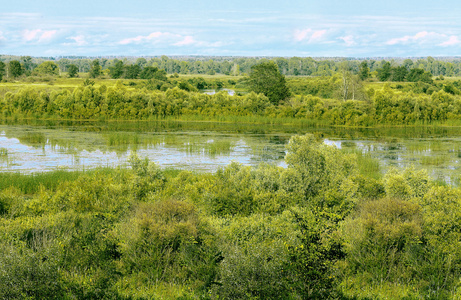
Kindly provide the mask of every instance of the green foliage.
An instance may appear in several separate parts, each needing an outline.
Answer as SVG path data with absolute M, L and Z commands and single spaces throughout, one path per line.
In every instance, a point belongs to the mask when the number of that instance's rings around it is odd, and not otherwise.
M 208 95 L 196 91 L 201 88 L 218 88 L 223 82 L 219 80 L 206 80 L 202 78 L 194 78 L 166 81 L 155 79 L 156 77 L 164 79 L 164 72 L 160 69 L 153 78 L 145 81 L 137 80 L 127 83 L 117 82 L 113 85 L 105 85 L 101 79 L 93 80 L 86 78 L 83 82 L 84 87 L 92 86 L 96 88 L 83 90 L 81 85 L 73 89 L 59 87 L 51 90 L 34 87 L 17 88 L 14 92 L 4 94 L 0 111 L 7 117 L 29 118 L 33 116 L 38 118 L 69 119 L 120 119 L 137 120 L 156 119 L 207 120 L 261 123 L 287 123 L 362 126 L 387 125 L 452 124 L 458 120 L 461 115 L 461 97 L 458 93 L 458 83 L 454 81 L 446 84 L 431 84 L 420 81 L 415 83 L 402 83 L 397 86 L 385 85 L 378 89 L 373 87 L 363 88 L 355 75 L 346 75 L 346 85 L 340 73 L 328 78 L 302 78 L 290 79 L 288 84 L 293 91 L 298 94 L 277 105 L 273 104 L 270 99 L 262 94 L 248 93 L 231 96 L 224 92 Z M 343 98 L 347 101 L 325 98 Z
M 79 71 L 78 67 L 74 64 L 71 64 L 67 66 L 68 77 L 71 78 L 79 77 L 78 76 L 78 71 Z
M 354 277 L 361 283 L 370 287 L 374 291 L 371 295 L 379 295 L 381 289 L 386 288 L 386 284 L 400 285 L 411 284 L 416 271 L 412 262 L 417 259 L 423 232 L 422 227 L 421 211 L 418 205 L 407 201 L 387 198 L 362 202 L 355 213 L 342 224 L 342 236 L 345 242 L 345 249 L 347 256 L 342 266 L 345 272 L 344 277 L 351 282 L 355 282 Z M 361 294 L 358 286 L 352 286 L 353 296 L 357 296 Z
M 2 80 L 4 75 L 5 75 L 5 70 L 6 66 L 4 62 L 0 61 L 0 81 Z
M 109 73 L 111 77 L 111 78 L 116 79 L 121 78 L 124 72 L 124 65 L 123 61 L 117 60 L 115 63 L 115 65 L 109 68 Z
M 417 171 L 412 168 L 410 168 L 401 173 L 396 169 L 392 169 L 388 171 L 384 177 L 384 186 L 387 196 L 400 199 L 408 199 L 417 197 L 421 197 L 425 195 L 430 187 L 429 182 L 429 177 L 427 171 L 423 170 Z
M 282 101 L 286 99 L 290 96 L 290 92 L 286 84 L 285 77 L 280 73 L 276 64 L 272 62 L 265 62 L 260 64 L 259 64 L 252 67 L 248 80 L 249 89 L 256 93 L 262 93 L 268 97 L 272 104 L 277 105 Z
M 290 294 L 290 284 L 295 275 L 290 268 L 289 256 L 287 247 L 296 243 L 296 238 L 291 234 L 297 231 L 291 221 L 288 212 L 276 217 L 269 217 L 257 214 L 247 217 L 226 220 L 227 225 L 220 224 L 218 231 L 222 233 L 220 247 L 222 260 L 219 265 L 217 284 L 212 289 L 214 298 L 235 299 L 288 299 Z
M 155 285 L 161 282 L 167 282 L 179 284 L 190 284 L 196 288 L 198 292 L 208 290 L 216 275 L 216 264 L 214 240 L 209 234 L 206 224 L 200 220 L 193 205 L 182 201 L 172 200 L 164 200 L 154 203 L 144 203 L 138 204 L 130 218 L 120 226 L 118 235 L 122 241 L 119 268 L 127 277 L 136 279 L 137 283 L 130 288 L 134 291 L 139 284 L 148 285 Z
M 97 78 L 101 75 L 102 71 L 102 69 L 99 63 L 99 60 L 96 59 L 92 61 L 90 70 L 89 71 L 89 77 L 92 78 Z
M 407 68 L 404 66 L 400 66 L 398 67 L 392 68 L 392 72 L 390 80 L 393 81 L 401 81 L 399 82 L 405 81 L 406 75 L 407 77 L 408 72 Z
M 209 193 L 209 197 L 206 201 L 209 206 L 212 213 L 223 216 L 237 214 L 247 215 L 252 213 L 255 208 L 255 205 L 253 197 L 253 188 L 248 184 L 252 179 L 251 168 L 234 162 L 232 163 L 224 169 L 218 170 L 215 179 L 213 186 L 213 193 Z
M 361 80 L 365 80 L 371 77 L 370 70 L 366 61 L 362 61 L 360 64 L 359 71 L 359 76 Z
M 167 81 L 166 72 L 163 70 L 161 70 L 156 67 L 151 66 L 147 66 L 141 71 L 140 76 L 141 79 L 154 79 L 162 81 Z
M 287 154 L 285 159 L 289 167 L 292 171 L 289 185 L 296 185 L 290 189 L 302 194 L 306 201 L 314 201 L 315 204 L 326 208 L 330 206 L 338 208 L 341 207 L 340 203 L 354 195 L 357 188 L 353 182 L 349 180 L 349 177 L 356 174 L 357 170 L 353 156 L 341 153 L 336 147 L 327 145 L 321 142 L 316 140 L 312 134 L 307 134 L 303 136 L 295 136 L 291 138 L 287 146 Z M 346 200 L 342 209 L 347 209 L 348 204 Z
M 411 82 L 417 82 L 419 81 L 427 83 L 431 83 L 433 82 L 431 73 L 418 68 L 415 68 L 411 70 L 407 76 L 407 80 Z
M 13 60 L 8 63 L 8 68 L 9 76 L 13 77 L 14 78 L 21 76 L 24 72 L 23 66 L 21 65 L 19 61 L 15 60 Z
M 304 299 L 326 299 L 338 297 L 338 292 L 334 286 L 334 264 L 345 256 L 338 239 L 335 235 L 338 220 L 338 216 L 318 211 L 313 211 L 309 209 L 294 209 L 292 211 L 295 222 L 300 231 L 298 235 L 300 241 L 298 245 L 288 247 L 290 262 L 289 267 L 295 271 L 296 277 L 295 281 L 291 283 L 293 289 Z
M 461 251 L 459 246 L 461 222 L 461 189 L 432 184 L 426 172 L 409 169 L 403 171 L 391 170 L 381 179 L 359 174 L 354 155 L 348 154 L 318 141 L 311 135 L 293 137 L 287 147 L 287 168 L 265 165 L 253 168 L 234 163 L 215 173 L 162 170 L 155 164 L 132 153 L 129 159 L 130 168 L 123 170 L 107 169 L 75 173 L 59 171 L 36 175 L 3 174 L 0 179 L 0 299 L 170 299 L 175 298 L 198 299 L 418 299 L 426 298 L 443 299 L 458 297 L 461 272 Z M 31 143 L 40 142 L 44 137 L 30 135 L 23 137 Z M 88 86 L 80 91 L 81 95 L 100 91 Z M 175 88 L 168 94 L 180 96 L 184 91 Z
M 59 262 L 54 253 L 56 245 L 46 245 L 51 242 L 34 236 L 35 249 L 31 249 L 21 244 L 17 245 L 3 241 L 0 245 L 0 298 L 5 299 L 62 299 L 64 295 L 64 287 L 62 283 L 62 279 L 59 273 Z
M 51 61 L 46 61 L 42 63 L 41 64 L 33 70 L 36 72 L 42 74 L 54 75 L 58 75 L 60 70 L 59 71 L 59 67 L 55 62 Z
M 377 78 L 381 81 L 388 81 L 391 76 L 391 64 L 388 62 L 384 62 L 383 66 L 379 69 L 377 69 Z
M 139 65 L 135 64 L 133 65 L 129 65 L 125 66 L 125 78 L 130 79 L 134 79 L 138 78 L 140 73 L 141 73 L 141 68 Z

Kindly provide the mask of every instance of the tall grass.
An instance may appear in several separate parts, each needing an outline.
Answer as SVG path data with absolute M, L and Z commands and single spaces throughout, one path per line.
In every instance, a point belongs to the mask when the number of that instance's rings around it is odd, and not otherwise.
M 363 152 L 357 149 L 351 150 L 342 150 L 348 153 L 355 154 L 356 156 L 359 173 L 362 175 L 376 179 L 380 179 L 383 176 L 379 161 L 378 159 L 372 157 L 371 153 L 367 152 Z
M 191 142 L 185 143 L 185 151 L 190 154 L 196 154 L 196 153 L 209 155 L 213 157 L 217 155 L 229 154 L 232 149 L 234 145 L 231 141 L 225 140 L 213 140 L 205 143 L 201 143 Z
M 40 187 L 42 186 L 47 189 L 55 191 L 62 182 L 69 181 L 73 181 L 85 174 L 91 174 L 97 172 L 99 172 L 106 175 L 113 174 L 120 169 L 106 168 L 98 168 L 85 171 L 76 171 L 58 170 L 47 172 L 30 174 L 10 173 L 0 172 L 0 190 L 6 189 L 12 187 L 16 188 L 25 194 L 33 194 L 39 191 Z

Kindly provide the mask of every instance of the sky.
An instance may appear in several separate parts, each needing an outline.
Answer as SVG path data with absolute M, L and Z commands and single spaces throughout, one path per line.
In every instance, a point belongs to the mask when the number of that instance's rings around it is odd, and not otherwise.
M 362 58 L 371 57 L 388 57 L 461 56 L 461 2 L 457 0 L 388 0 L 384 1 L 332 0 L 313 1 L 309 0 L 232 0 L 228 1 L 142 0 L 81 0 L 77 1 L 55 0 L 15 0 L 2 3 L 0 13 L 0 54 L 40 56 L 127 56 L 192 55 L 215 56 L 352 57 Z

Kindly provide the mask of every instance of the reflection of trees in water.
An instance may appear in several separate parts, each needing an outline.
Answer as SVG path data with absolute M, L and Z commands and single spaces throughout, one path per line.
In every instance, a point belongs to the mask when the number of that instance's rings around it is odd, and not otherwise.
M 15 137 L 19 140 L 21 144 L 34 147 L 38 147 L 40 148 L 45 146 L 47 142 L 47 138 L 46 138 L 45 134 L 37 132 L 28 132 L 26 133 Z
M 95 157 L 101 153 L 106 154 L 115 153 L 119 159 L 125 157 L 130 151 L 147 150 L 150 156 L 155 155 L 156 151 L 163 149 L 163 155 L 175 155 L 178 151 L 192 156 L 199 155 L 197 164 L 207 158 L 213 159 L 219 156 L 231 158 L 246 157 L 249 164 L 255 165 L 261 162 L 277 163 L 284 159 L 286 142 L 293 134 L 311 132 L 319 139 L 327 139 L 341 143 L 341 148 L 347 151 L 359 151 L 363 153 L 369 153 L 372 158 L 379 160 L 384 167 L 393 164 L 405 166 L 412 164 L 431 170 L 445 168 L 444 174 L 454 173 L 461 164 L 461 129 L 453 128 L 382 128 L 378 129 L 324 128 L 306 128 L 287 126 L 228 124 L 191 122 L 154 122 L 139 122 L 75 123 L 43 124 L 39 127 L 15 125 L 1 127 L 5 137 L 18 139 L 21 144 L 43 150 L 43 156 L 48 152 L 71 155 L 75 164 L 84 164 L 82 152 L 87 151 Z M 1 165 L 12 164 L 11 154 L 8 160 L 0 155 Z M 156 161 L 164 159 L 159 156 Z

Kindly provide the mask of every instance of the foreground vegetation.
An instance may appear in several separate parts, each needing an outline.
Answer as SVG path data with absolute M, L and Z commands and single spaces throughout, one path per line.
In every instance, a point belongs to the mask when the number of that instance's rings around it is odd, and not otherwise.
M 451 299 L 460 297 L 461 255 L 459 244 L 461 220 L 461 189 L 438 185 L 430 180 L 425 172 L 409 169 L 401 172 L 394 170 L 377 179 L 365 175 L 354 154 L 346 154 L 317 140 L 311 135 L 293 137 L 287 146 L 287 168 L 265 165 L 253 168 L 234 163 L 214 174 L 175 170 L 161 170 L 155 163 L 141 159 L 134 154 L 130 158 L 131 169 L 104 169 L 78 173 L 61 171 L 32 175 L 4 174 L 0 177 L 0 299 L 331 299 Z

